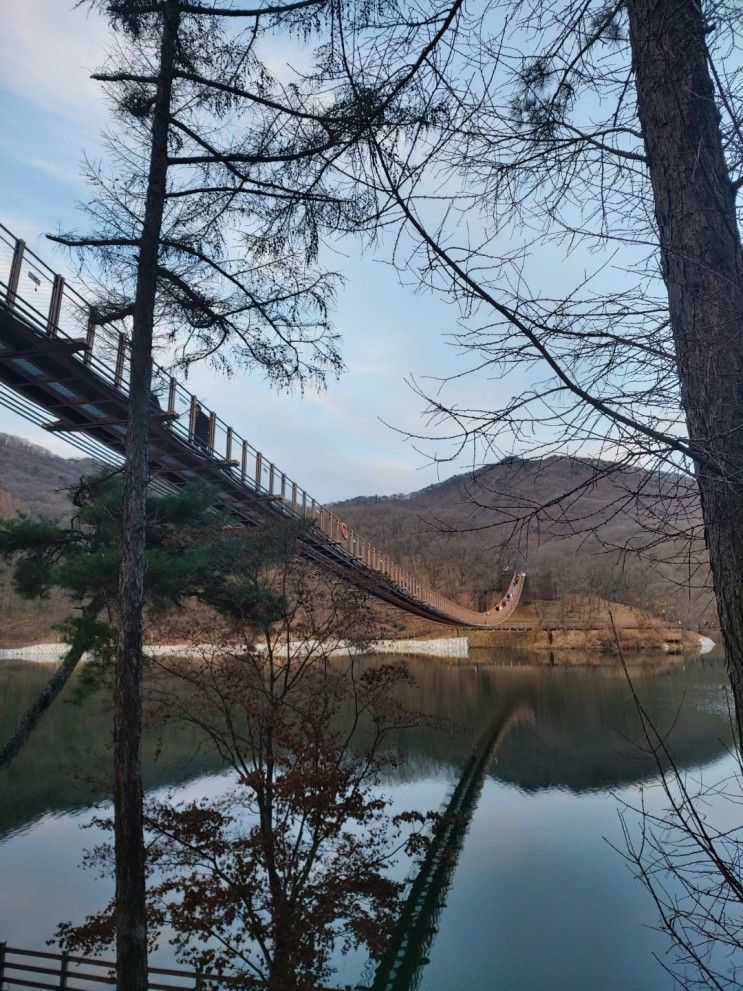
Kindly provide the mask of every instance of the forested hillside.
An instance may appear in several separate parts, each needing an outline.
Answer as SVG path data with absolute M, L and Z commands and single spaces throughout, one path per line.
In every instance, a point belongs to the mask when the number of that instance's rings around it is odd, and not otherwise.
M 68 489 L 84 475 L 94 469 L 93 462 L 81 459 L 64 459 L 44 448 L 8 434 L 0 433 L 0 518 L 11 516 L 20 511 L 31 516 L 58 519 L 69 516 L 71 508 Z M 0 647 L 24 643 L 44 638 L 59 639 L 53 626 L 65 618 L 69 610 L 59 595 L 53 593 L 40 610 L 39 602 L 29 602 L 20 598 L 14 590 L 8 567 L 0 560 Z
M 715 617 L 707 584 L 708 571 L 697 539 L 691 567 L 683 527 L 700 522 L 694 490 L 685 479 L 626 471 L 603 461 L 578 463 L 554 457 L 541 462 L 512 459 L 492 465 L 475 476 L 465 473 L 408 495 L 361 497 L 335 505 L 342 518 L 404 565 L 458 601 L 484 609 L 517 566 L 528 571 L 526 601 L 566 599 L 577 594 L 597 596 L 645 608 L 656 614 L 697 628 Z M 90 461 L 62 458 L 39 446 L 0 433 L 0 515 L 9 515 L 19 509 L 32 515 L 59 518 L 69 513 L 68 487 L 94 467 Z M 19 643 L 30 606 L 17 600 L 0 565 L 0 615 L 6 635 L 12 627 Z M 551 503 L 546 511 L 535 512 L 545 502 Z
M 486 608 L 497 589 L 503 588 L 515 567 L 528 571 L 527 597 L 549 600 L 573 594 L 593 594 L 639 606 L 695 626 L 714 619 L 698 504 L 691 481 L 671 474 L 660 475 L 626 470 L 609 462 L 549 458 L 542 461 L 510 459 L 406 495 L 361 497 L 337 504 L 335 508 L 347 522 L 409 568 L 451 596 L 477 608 Z
M 68 488 L 92 470 L 93 465 L 91 461 L 76 458 L 66 459 L 52 453 L 43 447 L 4 433 L 0 433 L 0 489 L 5 495 L 0 500 L 0 514 L 5 515 L 14 509 L 21 509 L 31 515 L 56 519 L 69 515 Z

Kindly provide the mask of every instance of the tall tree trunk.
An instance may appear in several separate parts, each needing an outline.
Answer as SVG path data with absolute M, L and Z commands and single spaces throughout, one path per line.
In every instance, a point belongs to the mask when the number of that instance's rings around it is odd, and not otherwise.
M 149 473 L 149 423 L 151 395 L 153 326 L 159 246 L 166 192 L 170 106 L 180 13 L 177 0 L 167 0 L 164 10 L 158 81 L 153 114 L 148 184 L 139 253 L 132 336 L 128 424 L 125 451 L 125 475 L 122 534 L 122 558 L 119 586 L 120 629 L 115 675 L 115 725 L 114 729 L 117 987 L 121 991 L 146 991 L 148 985 L 145 895 L 145 862 L 141 768 L 141 739 L 142 619 L 147 488 Z
M 0 771 L 4 770 L 12 762 L 40 721 L 46 711 L 62 690 L 80 661 L 87 647 L 87 634 L 83 627 L 77 631 L 62 662 L 49 679 L 44 687 L 26 711 L 16 727 L 0 749 Z M 95 619 L 104 605 L 104 598 L 101 596 L 94 599 L 82 609 L 83 620 Z
M 720 622 L 735 701 L 739 734 L 743 740 L 743 468 L 743 293 L 741 243 L 735 215 L 735 191 L 726 167 L 706 41 L 706 25 L 699 0 L 627 0 L 639 115 L 648 160 L 681 389 L 681 395 L 693 450 Z

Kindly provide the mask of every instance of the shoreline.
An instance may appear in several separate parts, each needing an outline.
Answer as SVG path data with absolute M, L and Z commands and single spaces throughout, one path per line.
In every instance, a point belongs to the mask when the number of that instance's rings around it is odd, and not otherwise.
M 549 655 L 548 661 L 533 662 L 535 667 L 553 663 L 559 666 L 594 666 L 598 664 L 612 664 L 616 657 L 607 644 L 585 646 L 572 643 L 551 643 L 515 642 L 485 645 L 471 642 L 466 635 L 424 639 L 425 638 L 386 639 L 372 642 L 367 649 L 360 649 L 351 645 L 341 643 L 328 652 L 328 656 L 367 656 L 377 654 L 399 654 L 437 658 L 468 660 L 474 650 L 476 654 L 484 649 L 511 650 L 526 654 Z M 36 644 L 0 649 L 0 661 L 27 661 L 46 664 L 60 664 L 67 647 L 65 643 L 36 643 Z M 688 637 L 683 645 L 671 642 L 643 646 L 640 652 L 665 656 L 705 655 L 716 647 L 715 641 L 701 634 L 694 634 L 697 644 L 695 648 Z M 194 644 L 151 644 L 145 646 L 144 652 L 151 657 L 199 657 L 214 650 L 215 645 L 206 643 Z M 294 642 L 289 647 L 297 657 L 317 649 L 318 644 Z M 575 660 L 577 654 L 590 655 L 590 660 Z M 241 650 L 240 645 L 225 649 Z M 265 652 L 265 644 L 257 647 Z M 89 659 L 84 654 L 83 663 Z
M 329 651 L 328 656 L 360 656 L 376 654 L 402 654 L 466 660 L 469 656 L 469 643 L 466 637 L 445 637 L 431 640 L 408 639 L 375 641 L 363 650 L 348 644 L 341 644 Z M 0 661 L 30 661 L 35 663 L 60 664 L 67 647 L 64 643 L 41 643 L 18 647 L 0 649 Z M 215 645 L 203 644 L 157 644 L 145 645 L 144 654 L 153 657 L 198 657 L 214 650 Z M 317 649 L 318 644 L 293 642 L 289 647 L 297 657 Z M 259 645 L 258 650 L 266 651 L 265 645 Z M 87 655 L 83 655 L 82 662 L 88 661 Z M 231 649 L 240 650 L 240 646 L 236 645 Z M 230 650 L 230 644 L 223 649 Z

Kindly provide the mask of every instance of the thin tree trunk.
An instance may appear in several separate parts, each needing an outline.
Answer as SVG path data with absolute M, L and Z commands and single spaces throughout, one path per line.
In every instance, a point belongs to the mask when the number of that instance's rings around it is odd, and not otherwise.
M 627 0 L 638 105 L 652 187 L 683 404 L 693 450 L 720 622 L 736 706 L 739 735 L 743 726 L 743 456 L 743 292 L 741 244 L 735 213 L 735 193 L 725 161 L 706 42 L 706 25 L 698 0 Z
M 145 892 L 145 861 L 141 767 L 141 739 L 142 619 L 147 488 L 149 473 L 149 422 L 151 395 L 153 327 L 159 245 L 165 203 L 171 92 L 180 15 L 177 0 L 167 0 L 164 10 L 158 81 L 153 114 L 149 174 L 139 255 L 131 347 L 131 362 L 122 531 L 122 558 L 119 587 L 120 628 L 115 677 L 115 718 L 114 741 L 115 785 L 116 924 L 117 982 L 118 991 L 146 991 L 148 985 Z
M 31 734 L 35 729 L 46 711 L 61 692 L 80 661 L 87 647 L 87 639 L 82 629 L 75 636 L 63 660 L 21 719 L 0 750 L 0 771 L 6 769 L 22 748 Z M 84 619 L 95 619 L 104 605 L 103 597 L 97 597 L 82 609 Z
M 288 913 L 280 915 L 273 920 L 274 930 L 274 947 L 267 984 L 268 991 L 292 991 L 298 987 L 296 969 L 292 960 L 292 937 L 295 932 L 292 926 L 296 924 L 296 920 L 290 921 Z

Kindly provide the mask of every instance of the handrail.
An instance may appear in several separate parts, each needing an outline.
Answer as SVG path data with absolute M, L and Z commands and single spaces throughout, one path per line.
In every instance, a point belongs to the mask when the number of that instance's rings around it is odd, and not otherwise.
M 490 610 L 481 613 L 453 601 L 403 569 L 352 528 L 334 512 L 326 508 L 188 390 L 169 371 L 153 361 L 152 409 L 164 415 L 164 422 L 175 437 L 210 460 L 233 481 L 276 502 L 283 516 L 296 519 L 309 518 L 328 542 L 339 547 L 362 568 L 375 574 L 380 581 L 399 590 L 403 596 L 431 610 L 439 621 L 488 628 L 501 624 L 514 612 L 523 588 L 525 572 L 516 572 L 507 591 Z M 0 304 L 34 328 L 41 337 L 82 342 L 79 349 L 70 355 L 80 366 L 80 373 L 97 375 L 124 397 L 128 394 L 130 346 L 125 320 L 105 320 L 85 298 L 0 222 Z M 65 433 L 64 424 L 59 424 L 59 433 Z

